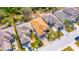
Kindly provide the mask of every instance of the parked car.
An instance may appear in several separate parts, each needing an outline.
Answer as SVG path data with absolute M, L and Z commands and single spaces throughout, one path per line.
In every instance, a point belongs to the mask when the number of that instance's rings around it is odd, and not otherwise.
M 79 36 L 75 37 L 75 40 L 78 41 L 79 41 Z

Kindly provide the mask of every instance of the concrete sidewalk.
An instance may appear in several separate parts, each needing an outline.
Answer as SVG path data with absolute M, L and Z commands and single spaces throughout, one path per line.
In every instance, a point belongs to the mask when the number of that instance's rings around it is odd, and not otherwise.
M 68 34 L 68 33 L 65 29 L 61 31 L 64 35 Z

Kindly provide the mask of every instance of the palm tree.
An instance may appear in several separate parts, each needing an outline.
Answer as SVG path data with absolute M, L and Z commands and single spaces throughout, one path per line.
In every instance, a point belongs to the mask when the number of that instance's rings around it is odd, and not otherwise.
M 7 17 L 3 18 L 5 19 L 9 22 L 8 23 L 12 25 L 13 27 L 15 38 L 16 40 L 17 50 L 20 51 L 24 50 L 22 47 L 20 40 L 20 38 L 17 31 L 16 27 L 16 23 L 18 19 L 17 20 L 17 16 L 16 18 L 17 14 L 21 13 L 19 12 L 20 10 L 20 8 L 16 8 L 12 7 L 14 8 L 10 7 L 6 7 L 8 8 L 3 8 L 4 13 L 6 13 Z
M 12 21 L 12 23 L 11 23 L 13 27 L 15 36 L 17 46 L 18 50 L 21 50 L 19 51 L 23 50 L 20 40 L 20 38 L 17 31 L 16 26 L 16 25 L 13 19 L 11 19 Z

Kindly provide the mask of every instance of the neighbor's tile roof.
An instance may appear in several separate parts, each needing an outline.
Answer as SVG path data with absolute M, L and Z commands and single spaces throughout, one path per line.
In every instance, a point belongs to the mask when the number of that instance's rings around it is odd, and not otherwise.
M 55 29 L 56 28 L 57 29 L 64 26 L 64 24 L 62 22 L 58 21 L 54 24 Z
M 62 11 L 64 10 L 58 10 L 60 11 L 56 11 L 55 10 L 54 15 L 60 19 L 60 21 L 62 21 L 63 22 L 66 17 L 66 14 Z
M 27 34 L 30 35 L 30 29 L 32 29 L 32 28 L 30 28 L 30 26 L 27 24 L 25 23 L 21 25 L 19 25 L 17 26 L 17 30 L 22 44 L 24 44 L 27 43 L 28 41 L 30 41 L 30 37 L 26 35 Z M 0 31 L 0 37 L 1 37 L 1 39 L 0 42 L 1 44 L 0 45 L 2 44 L 1 42 L 5 40 L 2 40 L 2 39 L 10 40 L 10 41 L 13 41 L 13 37 L 11 35 L 13 35 L 13 27 L 10 27 Z M 2 40 L 2 41 L 1 41 Z
M 27 32 L 27 30 L 33 30 L 32 25 L 31 27 L 31 22 L 26 22 L 28 23 L 24 23 L 16 26 L 17 30 L 23 30 Z M 1 31 L 6 31 L 12 34 L 13 34 L 13 30 L 14 32 L 13 27 L 9 27 L 9 28 L 4 29 Z
M 13 39 L 11 36 L 6 33 L 2 31 L 0 31 L 0 47 L 4 50 L 11 50 L 12 49 L 11 45 L 11 41 L 9 40 Z
M 30 42 L 31 38 L 25 34 L 27 33 L 22 30 L 18 30 L 18 33 L 20 38 L 21 44 L 26 44 L 24 43 Z
M 65 8 L 62 10 L 66 13 L 70 14 L 72 16 L 77 16 L 79 13 L 79 11 L 74 8 L 70 7 L 66 8 Z
M 59 18 L 61 22 L 64 22 L 65 19 L 67 19 L 71 21 L 75 21 L 75 17 L 74 19 L 71 15 L 64 12 L 62 11 L 64 10 L 61 10 L 54 12 L 54 15 Z
M 57 29 L 64 26 L 64 24 L 60 22 L 58 18 L 52 13 L 48 13 L 44 15 L 42 16 L 44 17 L 42 17 L 45 22 L 46 20 L 46 24 L 47 23 L 53 24 L 53 27 L 57 28 Z
M 52 13 L 48 13 L 42 16 L 43 20 L 47 23 L 54 24 L 55 23 L 57 19 L 55 17 Z
M 1 38 L 4 40 L 2 44 L 2 48 L 5 52 L 5 50 L 9 51 L 7 50 L 12 50 L 12 47 L 10 41 L 4 38 Z
M 25 23 L 24 23 L 17 26 L 18 27 L 20 28 L 21 26 L 23 28 L 24 27 L 30 30 L 34 30 L 33 29 L 31 25 L 31 22 L 30 21 Z

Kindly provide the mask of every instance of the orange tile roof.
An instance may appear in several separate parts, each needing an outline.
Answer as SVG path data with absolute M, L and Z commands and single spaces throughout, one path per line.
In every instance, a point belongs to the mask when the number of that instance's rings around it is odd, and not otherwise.
M 33 27 L 38 34 L 40 36 L 46 33 L 43 31 L 46 30 L 48 28 L 49 28 L 47 24 L 42 20 L 43 19 L 39 17 L 37 18 L 32 20 L 31 23 Z

